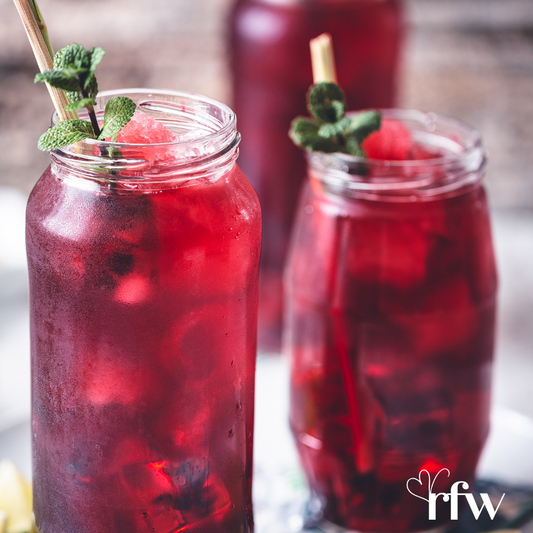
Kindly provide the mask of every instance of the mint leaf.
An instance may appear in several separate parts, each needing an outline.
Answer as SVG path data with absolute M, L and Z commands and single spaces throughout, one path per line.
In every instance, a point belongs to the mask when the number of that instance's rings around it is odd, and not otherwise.
M 88 112 L 95 135 L 100 135 L 100 130 L 94 110 L 96 103 L 95 99 L 98 93 L 98 84 L 94 72 L 97 66 L 101 61 L 105 53 L 103 49 L 96 47 L 87 50 L 81 45 L 74 43 L 65 47 L 57 52 L 54 57 L 54 67 L 56 71 L 63 72 L 64 76 L 69 80 L 69 84 L 63 83 L 62 89 L 65 90 L 68 99 L 70 103 L 67 107 L 68 110 L 76 110 L 82 107 L 86 107 Z
M 295 144 L 301 147 L 310 149 L 311 150 L 327 152 L 336 152 L 341 148 L 336 138 L 328 138 L 319 134 L 320 127 L 313 121 L 303 117 L 298 117 L 292 121 L 289 135 Z
M 57 52 L 54 58 L 54 68 L 62 68 L 69 67 L 79 69 L 87 69 L 92 73 L 94 73 L 97 66 L 101 61 L 106 52 L 101 47 L 94 47 L 87 51 L 83 46 L 75 43 L 69 45 Z
M 334 137 L 342 134 L 344 130 L 347 125 L 346 123 L 346 119 L 342 119 L 341 121 L 333 123 L 325 123 L 321 124 L 319 128 L 318 133 L 321 137 L 328 138 Z
M 303 117 L 296 117 L 291 123 L 289 134 L 290 138 L 298 145 L 303 145 L 304 140 L 308 137 L 314 137 L 318 136 L 318 125 L 313 121 L 307 118 Z
M 92 74 L 94 74 L 96 67 L 102 60 L 104 55 L 105 55 L 105 51 L 102 48 L 98 47 L 94 47 L 89 50 L 90 58 L 90 69 Z
M 98 84 L 96 78 L 94 74 L 89 74 L 86 79 L 84 83 L 83 89 L 85 90 L 89 98 L 94 98 L 97 96 L 98 92 Z
M 348 118 L 349 123 L 345 128 L 343 133 L 345 140 L 346 152 L 352 155 L 362 157 L 366 157 L 366 154 L 360 144 L 372 133 L 379 130 L 381 125 L 381 114 L 376 111 L 364 111 Z
M 78 48 L 82 45 L 71 44 L 57 51 L 54 56 L 53 63 L 54 69 L 59 70 L 64 69 L 67 65 L 64 59 L 68 52 L 70 58 L 70 49 L 73 47 Z M 65 91 L 67 97 L 70 102 L 73 102 L 79 99 L 79 85 L 74 89 Z
M 70 104 L 64 107 L 68 111 L 74 111 L 83 107 L 87 107 L 88 105 L 92 105 L 92 106 L 96 105 L 96 101 L 92 98 L 83 98 L 85 99 L 78 100 L 70 103 Z
M 345 144 L 345 152 L 351 155 L 359 157 L 366 157 L 366 153 L 361 146 L 360 142 L 354 137 L 347 137 Z
M 64 59 L 65 56 L 72 46 L 73 47 L 79 47 L 82 45 L 78 45 L 74 43 L 73 43 L 61 49 L 56 52 L 53 59 L 53 63 L 54 69 L 60 69 L 64 67 L 65 66 Z
M 88 51 L 90 66 L 90 73 L 85 82 L 84 87 L 89 97 L 95 98 L 98 93 L 98 85 L 95 74 L 95 70 L 97 66 L 101 61 L 105 55 L 105 51 L 99 47 L 93 47 Z
M 53 60 L 54 69 L 37 75 L 35 81 L 47 82 L 55 87 L 64 90 L 70 103 L 65 108 L 69 111 L 75 111 L 83 107 L 87 109 L 91 121 L 76 120 L 62 121 L 42 135 L 38 143 L 39 148 L 43 150 L 51 150 L 77 142 L 87 137 L 102 139 L 110 137 L 115 141 L 120 130 L 132 117 L 136 107 L 135 103 L 131 99 L 124 97 L 117 97 L 109 101 L 106 106 L 102 132 L 94 108 L 97 104 L 98 84 L 94 71 L 105 55 L 103 48 L 95 47 L 87 50 L 81 45 L 74 43 L 63 48 L 56 53 Z M 119 149 L 109 151 L 103 144 L 102 155 L 111 153 L 118 157 L 122 156 Z
M 102 140 L 111 137 L 115 142 L 117 136 L 120 131 L 131 119 L 136 109 L 136 104 L 130 99 L 126 97 L 115 97 L 107 102 L 105 110 L 104 119 L 102 130 L 98 138 Z
M 88 56 L 87 52 L 83 46 L 76 43 L 71 43 L 73 44 L 68 45 L 63 49 L 64 51 L 61 57 L 61 62 L 60 66 L 64 68 L 66 67 L 79 68 L 90 68 L 90 59 Z
M 53 70 L 51 71 L 45 71 L 36 75 L 34 82 L 47 82 L 52 86 L 67 91 L 77 91 L 79 84 L 78 77 L 70 70 L 65 71 L 63 70 Z
M 377 111 L 372 110 L 368 111 L 363 111 L 352 116 L 348 119 L 350 123 L 345 130 L 345 134 L 356 139 L 361 142 L 372 133 L 379 130 L 381 126 L 381 114 Z
M 307 95 L 308 105 L 308 109 L 311 114 L 316 120 L 333 123 L 341 120 L 345 112 L 345 98 L 344 93 L 340 87 L 336 84 L 331 82 L 322 82 L 312 86 Z
M 77 79 L 77 87 L 64 90 L 75 91 L 76 93 L 85 92 L 87 97 L 95 98 L 98 92 L 98 85 L 94 73 L 97 66 L 101 61 L 106 52 L 101 47 L 94 47 L 87 51 L 82 45 L 74 43 L 58 51 L 54 57 L 54 68 L 68 72 Z M 71 102 L 77 99 L 75 94 L 66 94 Z
M 343 151 L 341 146 L 336 139 L 328 138 L 324 138 L 319 136 L 313 139 L 309 139 L 308 144 L 306 147 L 313 151 L 319 151 L 327 153 L 333 153 Z
M 45 151 L 52 150 L 66 146 L 87 138 L 95 138 L 94 132 L 90 123 L 80 119 L 69 120 L 61 121 L 51 128 L 41 136 L 38 142 L 38 149 Z
M 334 152 L 342 152 L 361 157 L 367 157 L 361 146 L 362 141 L 373 132 L 379 130 L 381 123 L 381 114 L 375 110 L 365 111 L 346 117 L 345 112 L 345 99 L 343 91 L 337 84 L 330 82 L 321 82 L 311 87 L 307 94 L 307 106 L 314 119 L 298 117 L 292 121 L 289 132 L 289 136 L 297 146 L 307 149 L 329 153 Z

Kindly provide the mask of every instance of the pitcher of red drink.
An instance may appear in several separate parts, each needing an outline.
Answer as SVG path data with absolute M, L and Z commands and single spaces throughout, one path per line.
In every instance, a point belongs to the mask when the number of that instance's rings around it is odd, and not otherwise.
M 432 529 L 450 519 L 450 504 L 438 499 L 435 520 L 429 520 L 428 502 L 412 493 L 427 497 L 428 483 L 424 469 L 433 482 L 432 493 L 449 493 L 453 482 L 464 481 L 472 485 L 476 464 L 489 430 L 489 406 L 494 335 L 496 275 L 486 197 L 482 184 L 486 158 L 479 135 L 473 128 L 456 120 L 420 112 L 391 110 L 384 113 L 386 130 L 395 132 L 394 123 L 406 126 L 412 138 L 403 160 L 365 159 L 337 153 L 307 152 L 308 178 L 298 209 L 286 279 L 286 349 L 292 356 L 291 377 L 290 424 L 310 488 L 320 507 L 317 518 L 351 530 L 367 532 L 391 531 L 406 532 Z M 391 143 L 394 151 L 405 144 L 405 138 Z M 423 479 L 421 483 L 408 483 L 409 478 Z
M 257 276 L 260 245 L 260 208 L 253 189 L 235 162 L 239 141 L 234 113 L 226 106 L 206 97 L 184 93 L 140 90 L 101 94 L 98 98 L 98 116 L 110 97 L 120 94 L 132 98 L 144 113 L 158 119 L 176 138 L 153 144 L 125 144 L 88 140 L 50 153 L 52 162 L 33 190 L 27 209 L 27 241 L 30 279 L 33 410 L 34 506 L 37 526 L 44 533 L 172 532 L 179 531 L 202 532 L 253 531 L 251 492 L 254 379 L 256 344 Z M 155 122 L 139 125 L 145 133 Z
M 297 198 L 305 173 L 305 164 L 300 152 L 287 137 L 289 126 L 294 116 L 306 114 L 304 96 L 312 79 L 308 40 L 328 31 L 335 41 L 338 79 L 346 94 L 349 108 L 390 107 L 395 104 L 398 65 L 403 33 L 401 0 L 237 0 L 231 16 L 231 43 L 234 107 L 239 118 L 239 128 L 243 135 L 239 163 L 257 191 L 261 202 L 264 221 L 260 279 L 259 314 L 259 348 L 271 351 L 279 350 L 281 334 L 282 285 L 281 280 Z

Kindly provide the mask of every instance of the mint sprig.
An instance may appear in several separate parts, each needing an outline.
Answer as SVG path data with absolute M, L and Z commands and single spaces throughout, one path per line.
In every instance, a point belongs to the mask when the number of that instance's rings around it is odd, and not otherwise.
M 104 139 L 110 136 L 115 143 L 118 134 L 121 130 L 129 121 L 133 115 L 136 108 L 136 105 L 130 98 L 118 96 L 108 101 L 105 108 L 104 120 L 101 132 L 98 138 Z
M 340 152 L 362 157 L 366 156 L 361 144 L 372 132 L 379 130 L 381 123 L 381 115 L 377 110 L 363 111 L 355 115 L 347 117 L 345 115 L 346 106 L 344 93 L 337 84 L 330 82 L 321 82 L 311 87 L 306 96 L 308 110 L 313 118 L 303 117 L 297 117 L 292 121 L 289 133 L 290 137 L 297 146 L 315 151 L 319 151 L 329 153 Z
M 84 107 L 88 110 L 90 121 L 80 119 L 61 121 L 41 136 L 38 143 L 39 149 L 47 151 L 57 149 L 74 143 L 87 138 L 103 140 L 109 137 L 116 141 L 118 133 L 131 120 L 137 105 L 130 99 L 126 97 L 116 97 L 108 101 L 106 105 L 102 129 L 100 129 L 94 108 L 98 91 L 98 85 L 95 73 L 95 69 L 102 59 L 105 53 L 102 48 L 96 47 L 87 50 L 81 45 L 73 43 L 55 53 L 53 64 L 55 70 L 45 71 L 36 75 L 35 82 L 48 82 L 51 86 L 61 89 L 65 92 L 70 103 L 66 106 L 66 110 L 75 111 Z
M 66 146 L 87 138 L 94 138 L 94 134 L 91 123 L 87 121 L 79 119 L 61 121 L 39 137 L 38 146 L 39 150 L 47 151 Z

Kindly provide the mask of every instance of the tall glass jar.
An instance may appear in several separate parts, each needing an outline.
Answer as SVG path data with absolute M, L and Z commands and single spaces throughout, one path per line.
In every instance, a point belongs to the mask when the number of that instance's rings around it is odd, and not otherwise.
M 479 455 L 489 431 L 489 406 L 494 335 L 496 275 L 486 197 L 482 184 L 486 158 L 478 132 L 457 120 L 417 112 L 389 111 L 385 115 L 401 121 L 410 129 L 419 152 L 425 153 L 426 159 L 402 161 L 367 160 L 340 154 L 308 153 L 308 178 L 298 210 L 286 279 L 286 349 L 292 356 L 291 373 L 290 423 L 305 473 L 325 520 L 357 532 L 429 530 L 450 519 L 450 504 L 438 499 L 435 520 L 429 520 L 428 502 L 412 494 L 427 496 L 429 483 L 424 470 L 434 483 L 431 493 L 449 492 L 454 481 L 472 482 Z
M 98 96 L 99 116 L 108 99 L 119 94 L 132 98 L 144 112 L 161 121 L 178 139 L 164 144 L 121 144 L 87 140 L 51 153 L 52 162 L 31 193 L 27 211 L 27 244 L 30 278 L 33 409 L 34 507 L 37 525 L 42 533 L 172 532 L 184 529 L 193 532 L 253 531 L 251 496 L 252 448 L 258 264 L 260 245 L 260 209 L 256 194 L 236 163 L 239 140 L 234 113 L 226 106 L 208 98 L 185 93 L 144 90 L 127 90 Z
M 324 32 L 329 32 L 333 38 L 339 83 L 345 91 L 350 109 L 390 107 L 395 104 L 398 64 L 402 41 L 402 0 L 237 0 L 231 19 L 231 46 L 234 104 L 243 138 L 239 163 L 258 192 L 263 212 L 263 243 L 261 260 L 259 310 L 259 347 L 268 350 L 279 350 L 281 337 L 282 275 L 297 198 L 305 173 L 305 163 L 300 150 L 293 145 L 287 134 L 292 119 L 298 115 L 307 115 L 304 98 L 313 78 L 308 41 Z

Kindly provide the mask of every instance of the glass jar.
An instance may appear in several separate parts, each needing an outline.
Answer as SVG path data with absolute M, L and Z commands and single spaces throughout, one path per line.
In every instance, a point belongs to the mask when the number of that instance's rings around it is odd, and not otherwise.
M 235 110 L 239 119 L 239 128 L 243 135 L 239 163 L 257 191 L 261 202 L 264 222 L 259 289 L 259 348 L 279 352 L 282 320 L 282 275 L 297 198 L 305 173 L 305 162 L 300 150 L 290 141 L 287 135 L 291 121 L 298 115 L 306 115 L 305 95 L 313 79 L 308 41 L 324 32 L 332 34 L 339 83 L 344 89 L 350 109 L 389 107 L 395 105 L 398 64 L 402 41 L 402 0 L 238 0 L 231 15 L 231 54 Z
M 191 531 L 253 531 L 251 492 L 254 374 L 256 349 L 257 279 L 260 244 L 260 209 L 256 194 L 236 163 L 239 140 L 234 113 L 226 106 L 208 98 L 192 94 L 137 89 L 103 93 L 98 98 L 98 116 L 111 96 L 123 95 L 132 98 L 144 112 L 159 120 L 178 137 L 176 142 L 156 144 L 121 144 L 87 140 L 51 153 L 52 164 L 37 183 L 29 199 L 27 214 L 27 245 L 30 279 L 33 409 L 34 507 L 37 525 L 42 533 L 130 531 L 167 533 L 189 527 Z
M 312 493 L 320 504 L 319 518 L 355 531 L 418 531 L 433 528 L 450 519 L 449 503 L 439 498 L 436 510 L 437 520 L 429 520 L 428 502 L 412 494 L 428 495 L 427 477 L 416 483 L 424 469 L 434 481 L 432 493 L 447 493 L 456 480 L 472 483 L 476 465 L 488 432 L 495 317 L 496 274 L 486 196 L 481 183 L 487 159 L 478 133 L 467 125 L 453 119 L 417 112 L 390 110 L 384 115 L 402 121 L 410 130 L 418 150 L 424 152 L 426 159 L 399 161 L 366 160 L 342 154 L 308 153 L 308 178 L 298 210 L 286 278 L 286 348 L 291 356 L 290 424 Z

